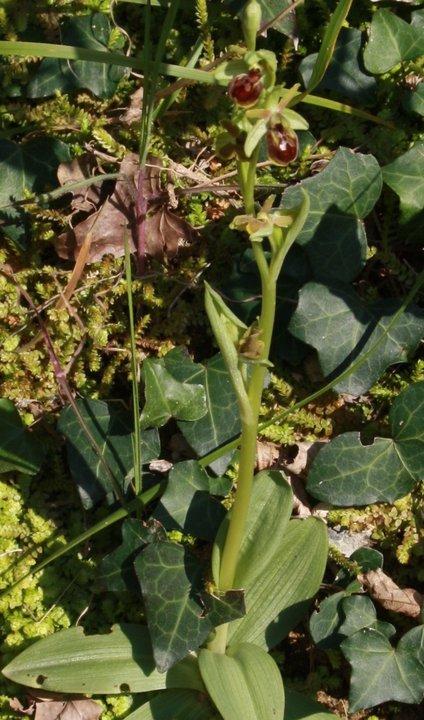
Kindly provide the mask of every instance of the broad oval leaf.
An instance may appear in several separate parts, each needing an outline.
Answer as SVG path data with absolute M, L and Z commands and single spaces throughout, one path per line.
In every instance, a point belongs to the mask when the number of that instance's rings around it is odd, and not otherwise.
M 15 471 L 30 475 L 36 474 L 39 471 L 44 454 L 43 447 L 35 435 L 28 430 L 23 423 L 18 412 L 13 403 L 7 399 L 0 399 L 0 473 Z
M 81 627 L 70 628 L 38 641 L 22 652 L 4 668 L 3 673 L 10 680 L 31 687 L 49 691 L 69 693 L 101 694 L 119 694 L 123 692 L 144 692 L 163 689 L 167 687 L 181 687 L 201 690 L 203 687 L 195 660 L 188 658 L 166 674 L 159 673 L 155 667 L 149 633 L 147 627 L 140 625 L 123 624 L 113 626 L 111 633 L 100 635 L 85 635 Z
M 218 720 L 217 713 L 211 705 L 206 695 L 188 690 L 180 690 L 176 689 L 161 692 L 152 699 L 127 716 L 126 720 Z
M 274 660 L 263 650 L 255 645 L 244 643 L 232 647 L 226 654 L 216 653 L 206 649 L 199 651 L 199 667 L 203 681 L 211 698 L 224 720 L 274 720 L 283 716 L 284 708 L 284 688 L 280 672 Z

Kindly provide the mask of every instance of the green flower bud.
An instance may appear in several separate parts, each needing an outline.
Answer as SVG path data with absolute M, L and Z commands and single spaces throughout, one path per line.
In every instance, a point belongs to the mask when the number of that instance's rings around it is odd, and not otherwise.
M 256 44 L 256 36 L 260 28 L 262 15 L 261 7 L 258 0 L 248 0 L 242 12 L 241 17 L 243 31 L 246 44 L 248 50 L 255 50 Z

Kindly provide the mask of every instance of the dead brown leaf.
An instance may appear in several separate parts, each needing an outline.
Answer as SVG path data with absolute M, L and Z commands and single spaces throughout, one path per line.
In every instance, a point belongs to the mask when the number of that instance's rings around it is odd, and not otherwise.
M 63 697 L 57 694 L 52 693 L 41 696 L 37 696 L 29 695 L 30 704 L 26 709 L 16 697 L 10 701 L 10 705 L 13 710 L 22 714 L 33 715 L 35 710 L 35 720 L 98 720 L 102 710 L 101 706 L 94 701 L 86 698 L 74 697 Z
M 296 475 L 303 475 L 308 470 L 309 466 L 316 456 L 319 451 L 323 446 L 324 443 L 328 442 L 326 439 L 313 442 L 297 442 L 297 453 L 294 458 L 290 463 L 285 463 L 284 467 L 288 469 L 292 473 Z
M 136 122 L 140 122 L 142 111 L 143 87 L 139 87 L 130 97 L 130 104 L 123 115 L 120 116 L 120 121 L 127 125 L 131 125 Z
M 64 187 L 68 184 L 76 183 L 91 176 L 93 171 L 93 163 L 91 157 L 86 155 L 76 159 L 69 163 L 61 163 L 58 168 L 57 175 L 60 185 Z M 71 202 L 71 209 L 76 212 L 82 211 L 87 212 L 92 212 L 100 200 L 100 187 L 97 185 L 91 185 L 87 187 L 72 191 L 73 198 Z
M 257 441 L 257 458 L 256 467 L 258 471 L 261 471 L 270 468 L 274 465 L 276 461 L 279 457 L 279 449 L 277 445 L 273 443 L 269 442 L 261 441 Z
M 94 263 L 109 253 L 118 258 L 125 253 L 125 238 L 129 237 L 131 252 L 137 251 L 138 259 L 148 256 L 160 259 L 174 257 L 180 248 L 192 239 L 193 229 L 188 223 L 170 210 L 168 205 L 169 193 L 163 191 L 161 185 L 162 161 L 158 158 L 150 157 L 146 168 L 141 172 L 137 155 L 130 153 L 122 160 L 119 171 L 121 176 L 117 181 L 111 195 L 90 214 L 73 228 L 59 236 L 56 243 L 56 250 L 63 259 L 76 259 L 88 234 L 92 237 L 86 263 Z
M 368 572 L 358 576 L 359 580 L 368 591 L 371 597 L 378 602 L 387 610 L 403 614 L 414 619 L 420 619 L 422 608 L 424 604 L 424 596 L 417 591 L 411 588 L 402 589 L 387 575 L 379 568 Z

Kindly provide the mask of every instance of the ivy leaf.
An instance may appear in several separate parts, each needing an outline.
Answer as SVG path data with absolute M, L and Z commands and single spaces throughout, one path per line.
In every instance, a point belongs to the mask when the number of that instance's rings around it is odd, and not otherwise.
M 354 712 L 392 700 L 407 703 L 420 703 L 424 695 L 424 625 L 412 629 L 402 637 L 395 649 L 385 634 L 374 628 L 365 628 L 343 641 L 341 647 L 352 668 L 350 699 L 350 711 Z
M 337 375 L 376 342 L 399 307 L 399 300 L 385 300 L 365 305 L 352 289 L 346 286 L 329 287 L 314 282 L 304 285 L 299 294 L 299 303 L 289 325 L 289 330 L 295 337 L 317 349 L 320 366 L 325 376 Z M 424 328 L 424 313 L 412 305 L 385 336 L 376 352 L 347 378 L 335 384 L 334 388 L 338 391 L 357 395 L 363 394 L 376 382 L 385 369 L 395 363 L 406 362 L 415 349 L 422 336 Z
M 380 9 L 373 16 L 370 31 L 370 38 L 364 52 L 364 62 L 368 71 L 375 74 L 383 74 L 400 63 L 412 60 L 424 54 L 424 37 L 421 28 L 413 23 L 409 24 L 393 13 L 386 9 Z
M 205 390 L 202 384 L 194 382 L 192 378 L 197 375 L 198 371 L 203 371 L 202 367 L 194 364 L 181 348 L 175 348 L 162 359 L 145 359 L 143 366 L 143 378 L 145 385 L 145 405 L 141 417 L 142 427 L 155 426 L 161 427 L 172 417 L 187 421 L 199 420 L 207 413 Z
M 202 645 L 211 631 L 215 620 L 221 624 L 243 615 L 245 611 L 243 593 L 239 592 L 219 597 L 205 595 L 203 588 L 203 568 L 195 556 L 186 548 L 174 543 L 166 542 L 157 542 L 147 546 L 138 556 L 135 561 L 136 573 L 140 583 L 145 604 L 150 636 L 152 641 L 154 658 L 159 672 L 165 672 L 179 660 Z
M 199 420 L 192 422 L 179 422 L 178 426 L 187 441 L 199 457 L 204 456 L 238 434 L 241 428 L 237 400 L 227 371 L 222 356 L 218 354 L 208 361 L 204 367 L 199 365 L 194 368 L 190 378 L 186 378 L 186 382 L 199 383 L 203 385 L 206 393 L 206 414 Z M 210 467 L 218 474 L 224 473 L 232 456 L 232 453 L 211 463 Z
M 30 432 L 23 423 L 19 414 L 13 403 L 7 399 L 0 399 L 0 473 L 15 471 L 29 475 L 35 475 L 39 470 L 45 453 L 42 445 L 36 435 Z
M 132 435 L 133 425 L 130 413 L 120 403 L 86 399 L 77 400 L 77 406 L 87 427 L 101 449 L 102 455 L 116 480 L 125 492 L 128 484 L 127 475 L 133 467 L 133 456 Z M 58 429 L 67 439 L 67 451 L 70 470 L 79 492 L 84 508 L 89 509 L 106 496 L 109 503 L 114 501 L 113 487 L 88 439 L 78 421 L 71 406 L 67 406 L 59 416 Z M 160 442 L 158 432 L 154 429 L 142 433 L 141 454 L 143 465 L 158 457 L 160 450 Z
M 127 590 L 133 590 L 136 579 L 134 568 L 134 561 L 137 554 L 145 545 L 157 540 L 160 535 L 160 530 L 157 525 L 152 524 L 146 525 L 137 519 L 129 518 L 124 521 L 121 528 L 122 536 L 122 544 L 101 561 L 99 570 L 98 579 L 101 583 L 105 585 L 109 591 L 118 592 L 123 592 Z M 162 539 L 166 538 L 166 534 L 162 531 L 163 536 Z
M 415 90 L 406 92 L 404 97 L 402 101 L 402 105 L 405 110 L 410 113 L 416 113 L 424 117 L 424 84 L 421 80 Z
M 64 61 L 51 58 L 47 58 L 42 61 L 27 87 L 27 97 L 32 98 L 40 98 L 52 95 L 58 90 L 66 93 L 81 88 L 90 90 L 98 97 L 104 98 L 111 97 L 115 92 L 119 82 L 126 73 L 125 69 L 116 66 L 88 61 Z M 61 39 L 63 44 L 77 46 L 103 52 L 108 51 L 108 42 L 111 28 L 108 16 L 102 13 L 95 13 L 65 19 L 61 26 Z
M 424 228 L 424 140 L 416 143 L 405 153 L 391 163 L 382 168 L 383 180 L 400 198 L 400 223 L 404 225 L 414 220 L 414 232 Z
M 168 484 L 155 511 L 155 518 L 159 520 L 168 531 L 176 529 L 201 539 L 213 541 L 217 531 L 226 513 L 225 509 L 221 503 L 210 495 L 210 479 L 205 470 L 195 461 L 187 461 L 176 464 L 171 470 L 168 477 Z
M 338 648 L 343 637 L 339 631 L 340 626 L 342 621 L 341 606 L 342 601 L 348 596 L 349 590 L 346 590 L 338 592 L 324 599 L 320 604 L 318 610 L 314 611 L 310 618 L 309 627 L 312 638 L 317 646 L 323 649 L 334 648 Z
M 416 480 L 424 479 L 424 439 L 422 431 L 424 424 L 424 381 L 410 386 L 396 399 L 389 416 L 393 438 L 376 438 L 371 445 L 362 445 L 359 433 L 350 432 L 340 435 L 322 448 L 313 462 L 309 474 L 307 485 L 308 492 L 314 497 L 339 506 L 362 505 L 380 501 L 392 502 L 408 493 L 414 485 Z
M 346 148 L 340 148 L 326 168 L 317 175 L 287 189 L 282 195 L 281 206 L 286 209 L 293 209 L 300 204 L 302 197 L 302 187 L 308 192 L 310 200 L 310 212 L 303 228 L 296 241 L 303 246 L 314 270 L 315 277 L 323 281 L 334 280 L 349 281 L 356 277 L 365 263 L 367 242 L 364 226 L 362 221 L 371 211 L 380 194 L 382 185 L 381 170 L 375 158 L 370 155 L 355 154 Z
M 362 33 L 354 28 L 343 28 L 340 33 L 336 48 L 326 72 L 323 78 L 315 90 L 318 94 L 323 90 L 332 90 L 359 103 L 367 103 L 374 100 L 377 83 L 375 78 L 365 73 L 362 62 Z M 305 87 L 308 86 L 318 54 L 314 53 L 305 57 L 300 64 L 299 68 Z

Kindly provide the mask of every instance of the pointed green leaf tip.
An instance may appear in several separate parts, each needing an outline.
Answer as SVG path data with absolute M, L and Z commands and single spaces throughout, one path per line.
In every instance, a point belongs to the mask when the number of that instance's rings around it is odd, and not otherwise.
M 224 720 L 275 720 L 283 717 L 284 709 L 284 688 L 280 672 L 275 662 L 267 652 L 255 645 L 244 643 L 234 647 L 225 654 L 215 653 L 209 650 L 201 650 L 199 654 L 199 664 L 201 675 L 210 696 Z

